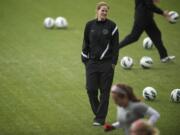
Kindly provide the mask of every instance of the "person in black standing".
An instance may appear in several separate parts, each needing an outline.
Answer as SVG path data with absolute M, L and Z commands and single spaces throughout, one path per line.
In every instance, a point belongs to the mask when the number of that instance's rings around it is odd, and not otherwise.
M 85 65 L 86 73 L 86 87 L 88 95 L 92 110 L 95 116 L 93 123 L 94 126 L 99 126 L 104 125 L 108 110 L 109 99 L 110 89 L 112 84 L 114 73 L 115 65 L 117 64 L 118 56 L 118 51 L 119 37 L 118 28 L 114 22 L 108 19 L 107 18 L 109 7 L 106 2 L 101 2 L 97 4 L 97 18 L 90 21 L 86 24 L 84 32 L 84 37 L 81 56 L 82 60 L 82 61 Z M 99 94 L 100 91 L 100 96 Z
M 161 33 L 156 24 L 153 18 L 154 15 L 152 14 L 156 13 L 161 15 L 168 19 L 169 19 L 168 11 L 163 11 L 154 4 L 158 2 L 161 0 L 135 0 L 135 19 L 133 27 L 131 32 L 127 37 L 126 35 L 125 39 L 120 42 L 119 47 L 120 49 L 126 46 L 127 45 L 132 43 L 138 40 L 142 33 L 145 31 L 149 37 L 150 37 L 158 51 L 160 56 L 161 62 L 167 62 L 175 58 L 175 56 L 168 56 L 167 51 L 163 44 L 162 38 L 161 37 Z

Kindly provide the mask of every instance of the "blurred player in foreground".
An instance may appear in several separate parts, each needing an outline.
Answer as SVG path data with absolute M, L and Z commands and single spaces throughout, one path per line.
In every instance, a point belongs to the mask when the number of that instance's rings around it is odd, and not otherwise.
M 123 84 L 116 84 L 118 85 L 113 85 L 111 89 L 112 97 L 114 101 L 117 106 L 117 122 L 113 123 L 112 125 L 108 124 L 105 124 L 104 126 L 104 130 L 107 132 L 115 129 L 122 128 L 125 130 L 125 134 L 128 135 L 129 135 L 130 131 L 129 132 L 131 124 L 137 120 L 143 118 L 147 116 L 148 118 L 148 123 L 152 125 L 154 125 L 158 119 L 159 119 L 160 115 L 156 110 L 149 106 L 141 102 L 140 101 L 135 95 L 133 92 L 133 90 L 130 86 Z
M 148 123 L 147 121 L 141 119 L 136 121 L 131 125 L 130 131 L 130 135 L 159 135 L 159 130 L 153 126 Z

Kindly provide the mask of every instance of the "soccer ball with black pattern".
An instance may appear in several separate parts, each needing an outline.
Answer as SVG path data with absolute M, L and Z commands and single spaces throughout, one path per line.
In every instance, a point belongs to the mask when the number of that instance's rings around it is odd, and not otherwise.
M 145 39 L 144 37 L 143 44 L 143 48 L 149 50 L 147 49 L 152 49 L 153 48 L 153 44 L 152 40 L 148 37 L 146 37 Z
M 157 91 L 152 87 L 146 87 L 145 89 L 144 87 L 143 94 L 143 98 L 147 100 L 155 100 L 157 96 Z
M 54 27 L 54 19 L 50 17 L 46 17 L 44 20 L 44 27 L 48 29 L 50 29 Z
M 120 62 L 121 66 L 125 69 L 131 69 L 133 65 L 133 59 L 132 58 L 128 56 L 124 56 L 121 60 Z
M 179 14 L 175 11 L 171 11 L 167 14 L 169 14 L 170 18 L 169 22 L 173 24 L 177 22 L 179 18 Z
M 55 19 L 55 24 L 56 28 L 67 28 L 68 27 L 68 23 L 66 18 L 64 17 L 60 17 L 62 16 L 58 17 Z
M 147 69 L 151 68 L 153 64 L 153 61 L 151 57 L 147 56 L 143 56 L 140 60 L 140 64 L 142 68 Z
M 180 104 L 180 89 L 175 89 L 171 92 L 170 99 L 171 97 L 171 101 L 175 102 L 179 102 Z

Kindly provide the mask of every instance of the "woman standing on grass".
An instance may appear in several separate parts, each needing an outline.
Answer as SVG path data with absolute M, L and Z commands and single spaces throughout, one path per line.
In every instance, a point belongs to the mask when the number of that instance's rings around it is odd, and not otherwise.
M 104 124 L 107 115 L 108 109 L 110 90 L 112 84 L 114 73 L 115 66 L 117 63 L 118 56 L 118 52 L 119 36 L 118 29 L 115 23 L 107 18 L 109 8 L 108 4 L 104 2 L 101 2 L 97 4 L 96 11 L 97 15 L 96 19 L 87 22 L 86 26 L 85 26 L 83 43 L 81 57 L 86 69 L 86 86 L 88 95 L 92 110 L 95 116 L 93 121 L 93 125 L 96 126 L 100 126 Z M 100 95 L 98 95 L 98 90 L 100 90 Z
M 129 86 L 122 84 L 116 84 L 118 85 L 113 85 L 111 91 L 113 100 L 117 106 L 117 122 L 113 123 L 112 125 L 106 124 L 104 126 L 104 130 L 106 131 L 110 131 L 114 129 L 121 128 L 122 128 L 125 130 L 125 134 L 128 135 L 129 135 L 129 131 L 131 124 L 137 120 L 146 117 L 144 116 L 148 116 L 149 117 L 148 122 L 149 124 L 154 125 L 158 119 L 159 119 L 160 115 L 156 110 L 143 103 L 138 99 L 137 98 L 133 92 L 133 89 Z

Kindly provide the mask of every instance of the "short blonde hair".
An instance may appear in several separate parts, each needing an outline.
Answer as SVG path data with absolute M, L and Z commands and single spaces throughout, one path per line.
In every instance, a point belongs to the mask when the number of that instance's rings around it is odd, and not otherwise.
M 146 120 L 141 119 L 136 121 L 131 125 L 131 128 L 135 127 L 139 129 L 138 130 L 142 131 L 148 134 L 149 135 L 159 135 L 160 134 L 159 130 L 155 127 L 149 124 Z
M 108 4 L 106 2 L 100 1 L 102 2 L 97 3 L 96 8 L 96 10 L 98 10 L 103 6 L 105 6 L 109 9 L 110 8 Z

